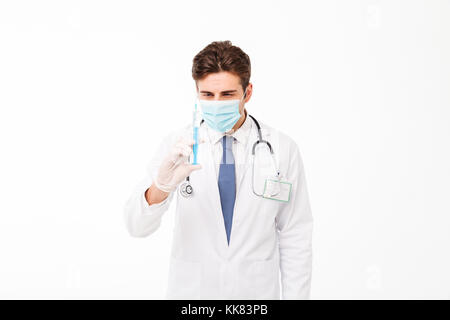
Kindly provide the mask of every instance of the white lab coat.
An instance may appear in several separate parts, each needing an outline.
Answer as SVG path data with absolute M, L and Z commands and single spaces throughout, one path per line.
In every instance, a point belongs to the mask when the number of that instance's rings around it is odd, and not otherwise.
M 254 125 L 247 144 L 248 163 L 241 178 L 237 179 L 237 192 L 230 241 L 228 246 L 221 207 L 216 173 L 211 152 L 211 144 L 207 141 L 199 147 L 198 159 L 203 168 L 195 171 L 189 177 L 195 193 L 189 198 L 181 196 L 178 189 L 170 194 L 168 198 L 162 202 L 151 206 L 146 202 L 144 192 L 150 186 L 162 160 L 179 136 L 190 136 L 188 127 L 169 135 L 161 144 L 149 166 L 147 176 L 136 189 L 125 205 L 125 218 L 127 229 L 132 236 L 145 237 L 156 231 L 174 196 L 177 200 L 168 283 L 166 299 L 280 299 L 280 287 L 283 299 L 309 299 L 312 263 L 312 232 L 313 222 L 306 185 L 303 163 L 296 143 L 286 135 L 261 123 L 263 138 L 272 144 L 278 166 L 283 179 L 293 184 L 290 201 L 286 203 L 259 197 L 254 194 L 252 188 L 252 165 L 251 148 L 257 139 L 257 132 Z M 203 124 L 200 129 L 200 135 L 205 136 L 207 125 Z M 259 194 L 261 184 L 254 185 Z

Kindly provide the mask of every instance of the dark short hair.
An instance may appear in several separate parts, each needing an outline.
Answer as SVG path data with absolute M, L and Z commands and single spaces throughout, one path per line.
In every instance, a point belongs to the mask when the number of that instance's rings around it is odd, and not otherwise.
M 228 41 L 215 41 L 209 44 L 196 55 L 193 60 L 192 73 L 192 78 L 196 81 L 201 79 L 212 73 L 215 73 L 223 71 L 227 71 L 236 74 L 240 79 L 240 83 L 244 91 L 249 84 L 251 72 L 251 65 L 249 56 L 242 50 L 239 47 L 232 45 L 231 41 L 227 40 Z

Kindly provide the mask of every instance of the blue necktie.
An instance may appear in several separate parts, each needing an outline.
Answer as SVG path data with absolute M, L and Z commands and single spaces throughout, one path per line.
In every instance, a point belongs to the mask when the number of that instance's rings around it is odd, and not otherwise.
M 224 220 L 227 237 L 228 245 L 229 243 L 232 224 L 233 213 L 236 195 L 235 163 L 234 158 L 232 151 L 232 142 L 234 138 L 230 136 L 225 135 L 222 139 L 223 153 L 222 160 L 220 166 L 218 182 L 222 211 Z

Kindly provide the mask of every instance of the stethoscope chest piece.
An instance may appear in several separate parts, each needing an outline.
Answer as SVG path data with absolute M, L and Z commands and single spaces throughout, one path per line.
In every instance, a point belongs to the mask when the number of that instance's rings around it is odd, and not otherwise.
M 189 181 L 184 181 L 180 186 L 180 194 L 186 198 L 192 196 L 193 190 L 193 188 Z

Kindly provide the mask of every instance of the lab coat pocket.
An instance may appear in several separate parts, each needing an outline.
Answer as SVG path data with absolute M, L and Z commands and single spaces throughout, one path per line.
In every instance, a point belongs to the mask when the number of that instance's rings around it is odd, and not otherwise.
M 168 287 L 167 298 L 170 299 L 200 299 L 201 272 L 201 264 L 198 262 L 187 261 L 171 257 L 170 263 Z
M 239 285 L 240 299 L 278 299 L 279 295 L 278 272 L 279 268 L 277 259 L 269 259 L 267 260 L 258 260 L 248 261 L 242 264 L 242 268 L 239 274 Z
M 278 259 L 274 258 L 273 259 L 263 260 L 257 261 L 255 265 L 254 274 L 254 284 L 253 289 L 257 291 L 254 293 L 258 295 L 254 298 L 261 299 L 279 299 L 279 266 Z

